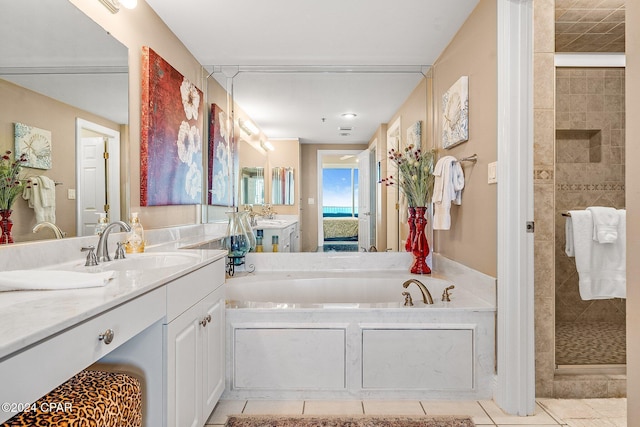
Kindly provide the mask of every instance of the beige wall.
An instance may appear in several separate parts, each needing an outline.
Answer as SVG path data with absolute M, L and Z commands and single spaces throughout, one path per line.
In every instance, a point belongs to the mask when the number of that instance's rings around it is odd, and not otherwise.
M 318 156 L 318 150 L 363 150 L 367 148 L 367 144 L 347 145 L 323 144 L 301 144 L 300 152 L 301 156 L 300 167 L 302 171 L 300 200 L 302 201 L 300 209 L 301 222 L 300 220 L 301 251 L 306 252 L 315 252 L 318 246 L 318 182 L 317 178 L 318 174 L 317 160 Z M 308 204 L 309 197 L 314 199 L 314 205 Z
M 128 199 L 131 210 L 140 212 L 141 221 L 146 228 L 155 228 L 172 225 L 200 223 L 200 205 L 144 207 L 140 207 L 140 126 L 141 104 L 141 62 L 142 46 L 149 46 L 177 70 L 201 89 L 204 89 L 202 67 L 179 40 L 144 1 L 139 2 L 137 7 L 131 11 L 123 7 L 118 14 L 111 14 L 99 1 L 69 0 L 129 49 L 129 117 L 130 143 L 128 147 L 124 147 L 130 163 L 129 176 L 130 191 Z
M 399 109 L 390 119 L 387 123 L 388 127 L 400 117 L 400 132 L 403 145 L 406 141 L 407 131 L 415 122 L 422 121 L 421 147 L 427 147 L 427 143 L 428 137 L 432 128 L 427 126 L 427 79 L 423 78 L 414 89 L 407 99 Z M 409 231 L 407 221 L 407 206 L 406 201 L 402 195 L 400 197 L 400 203 L 395 214 L 395 218 L 390 218 L 391 214 L 386 218 L 387 232 L 387 240 L 394 238 L 395 234 L 389 227 L 393 222 L 398 221 L 398 229 L 400 237 L 400 243 L 406 240 Z M 382 177 L 387 176 L 397 173 L 389 167 L 386 156 L 390 147 L 387 147 L 386 140 L 386 129 L 384 138 L 385 144 L 383 153 L 385 158 L 380 167 L 383 169 Z M 391 208 L 386 212 L 394 212 L 394 199 L 397 197 L 393 189 L 385 188 L 384 192 L 392 199 L 386 201 Z M 386 247 L 393 247 L 391 241 L 386 241 Z M 404 244 L 399 244 L 398 248 L 404 251 Z
M 640 160 L 640 144 L 637 143 L 640 133 L 640 78 L 640 25 L 626 25 L 626 32 L 626 135 L 626 197 L 627 219 L 627 353 L 627 374 L 628 426 L 636 426 L 640 417 L 640 351 L 640 310 L 635 308 L 640 305 L 640 251 L 640 184 L 640 169 L 637 164 Z M 640 2 L 634 1 L 626 1 L 626 21 L 630 23 L 640 23 Z
M 0 79 L 0 150 L 3 154 L 7 149 L 15 153 L 14 138 L 14 123 L 18 122 L 44 129 L 52 132 L 52 168 L 47 170 L 24 168 L 23 176 L 34 176 L 43 175 L 63 184 L 56 186 L 56 224 L 70 237 L 76 235 L 76 201 L 67 199 L 67 189 L 76 189 L 76 167 L 75 160 L 76 118 L 80 118 L 123 132 L 118 124 L 16 85 L 10 82 Z M 36 239 L 53 238 L 53 233 L 48 230 L 43 230 L 36 234 L 31 233 L 36 223 L 34 210 L 28 207 L 27 202 L 19 196 L 13 206 L 13 225 L 12 233 L 15 242 L 22 242 Z
M 465 185 L 461 206 L 453 206 L 451 212 L 451 230 L 435 232 L 434 246 L 436 251 L 447 257 L 491 276 L 497 276 L 497 231 L 496 227 L 497 209 L 497 196 L 496 185 L 487 185 L 487 165 L 497 160 L 497 67 L 496 56 L 497 36 L 496 32 L 497 16 L 496 2 L 491 0 L 480 0 L 479 4 L 433 66 L 433 78 L 435 134 L 435 146 L 440 149 L 439 155 L 450 155 L 460 158 L 476 153 L 479 161 L 475 164 L 464 163 Z M 469 140 L 449 150 L 441 150 L 440 100 L 443 94 L 460 76 L 469 76 Z

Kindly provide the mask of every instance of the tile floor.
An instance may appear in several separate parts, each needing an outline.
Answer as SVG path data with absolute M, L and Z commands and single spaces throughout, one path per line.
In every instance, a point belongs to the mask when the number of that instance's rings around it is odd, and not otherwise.
M 475 401 L 415 401 L 409 400 L 397 401 L 385 400 L 381 401 L 371 400 L 310 401 L 282 400 L 277 401 L 257 400 L 220 400 L 205 426 L 223 426 L 229 414 L 271 414 L 294 415 L 304 414 L 339 415 L 367 414 L 374 415 L 470 415 L 477 426 L 488 426 L 509 427 L 518 426 L 539 427 L 546 426 L 593 427 L 626 427 L 626 398 L 618 399 L 537 399 L 535 415 L 527 417 L 508 416 L 491 400 Z

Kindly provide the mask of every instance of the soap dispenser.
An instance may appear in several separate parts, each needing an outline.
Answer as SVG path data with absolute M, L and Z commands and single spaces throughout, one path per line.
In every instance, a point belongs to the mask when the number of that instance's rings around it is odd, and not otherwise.
M 108 225 L 108 221 L 106 212 L 98 212 L 100 213 L 96 213 L 99 217 L 98 221 L 95 228 L 95 235 L 101 235 Z
M 125 246 L 126 253 L 139 253 L 144 252 L 145 245 L 143 228 L 138 216 L 138 212 L 132 212 L 130 220 L 131 231 L 128 232 L 127 239 Z

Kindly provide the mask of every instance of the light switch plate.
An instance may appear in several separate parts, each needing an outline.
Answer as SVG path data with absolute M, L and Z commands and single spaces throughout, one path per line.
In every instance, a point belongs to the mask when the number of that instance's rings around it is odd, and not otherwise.
M 308 205 L 314 205 L 315 203 L 315 202 L 314 198 L 308 198 Z
M 75 200 L 76 198 L 76 193 L 75 189 L 68 189 L 68 200 Z
M 497 183 L 497 162 L 493 162 L 488 164 L 488 184 L 493 184 Z

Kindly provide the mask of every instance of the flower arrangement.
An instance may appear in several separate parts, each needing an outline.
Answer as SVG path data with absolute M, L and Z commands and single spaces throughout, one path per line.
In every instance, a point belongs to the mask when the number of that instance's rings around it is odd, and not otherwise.
M 403 151 L 393 149 L 389 150 L 388 155 L 389 159 L 396 165 L 397 172 L 397 176 L 391 175 L 386 178 L 384 178 L 379 181 L 387 186 L 397 185 L 406 198 L 409 207 L 426 207 L 431 200 L 433 191 L 434 179 L 433 171 L 435 156 L 435 150 L 423 152 L 420 148 L 416 148 L 413 144 L 409 144 Z
M 21 194 L 27 181 L 19 176 L 23 165 L 27 160 L 26 154 L 21 154 L 20 157 L 12 161 L 11 158 L 11 151 L 7 150 L 4 155 L 0 158 L 0 210 L 10 210 L 17 196 Z

